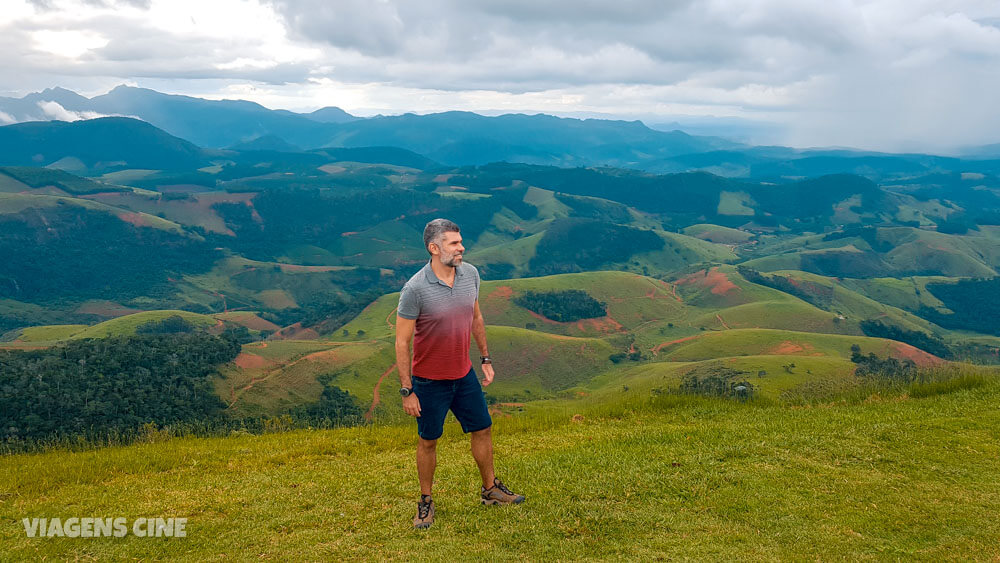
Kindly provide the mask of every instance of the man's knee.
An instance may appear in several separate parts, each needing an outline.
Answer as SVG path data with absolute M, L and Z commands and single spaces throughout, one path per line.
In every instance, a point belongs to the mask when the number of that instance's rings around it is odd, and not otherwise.
M 437 439 L 431 440 L 427 440 L 419 437 L 418 442 L 418 448 L 422 451 L 430 453 L 436 451 Z
M 491 426 L 487 427 L 470 433 L 473 438 L 485 438 L 491 436 Z

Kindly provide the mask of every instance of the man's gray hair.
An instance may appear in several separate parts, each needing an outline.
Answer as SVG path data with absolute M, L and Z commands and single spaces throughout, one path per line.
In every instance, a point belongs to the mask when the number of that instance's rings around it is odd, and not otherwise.
M 423 238 L 425 246 L 429 251 L 429 244 L 433 242 L 440 245 L 440 240 L 445 232 L 460 232 L 459 226 L 455 223 L 447 219 L 439 218 L 426 223 L 423 233 Z

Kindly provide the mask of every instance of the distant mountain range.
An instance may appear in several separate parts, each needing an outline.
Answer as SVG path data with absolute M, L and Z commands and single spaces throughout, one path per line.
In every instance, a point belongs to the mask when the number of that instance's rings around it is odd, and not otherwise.
M 467 112 L 363 118 L 355 117 L 333 106 L 305 114 L 269 109 L 252 102 L 237 100 L 207 100 L 186 96 L 164 94 L 148 89 L 120 86 L 105 94 L 89 99 L 59 87 L 19 98 L 0 98 L 0 110 L 16 121 L 44 120 L 111 115 L 136 117 L 187 141 L 207 148 L 242 147 L 261 139 L 259 146 L 284 149 L 329 147 L 394 146 L 417 152 L 437 161 L 452 165 L 481 164 L 501 160 L 565 166 L 580 165 L 640 166 L 648 161 L 696 152 L 736 148 L 742 145 L 716 137 L 695 137 L 679 131 L 664 132 L 651 129 L 639 122 L 562 118 L 543 115 L 505 115 L 489 117 Z
M 0 165 L 50 165 L 68 156 L 89 163 L 82 166 L 72 159 L 65 168 L 84 173 L 96 163 L 103 174 L 111 163 L 123 160 L 115 144 L 147 133 L 161 140 L 148 139 L 136 149 L 155 146 L 167 136 L 177 138 L 166 143 L 166 152 L 156 157 L 156 169 L 188 168 L 197 150 L 178 144 L 181 140 L 205 149 L 294 153 L 315 149 L 392 147 L 419 155 L 425 169 L 431 162 L 449 166 L 478 165 L 501 161 L 567 167 L 605 166 L 641 170 L 657 174 L 702 171 L 725 177 L 781 181 L 827 174 L 856 174 L 878 182 L 907 182 L 912 178 L 940 172 L 993 175 L 1000 171 L 1000 144 L 967 148 L 965 159 L 921 154 L 891 154 L 843 149 L 798 149 L 776 146 L 747 146 L 721 137 L 690 135 L 680 130 L 664 131 L 648 127 L 641 122 L 515 114 L 489 116 L 457 111 L 423 115 L 412 114 L 359 118 L 333 106 L 306 113 L 275 110 L 244 100 L 210 100 L 164 93 L 121 85 L 106 94 L 88 98 L 62 88 L 52 88 L 20 98 L 0 98 L 0 121 L 29 122 L 88 120 L 105 116 L 131 117 L 153 125 L 160 133 L 127 125 L 125 121 L 109 122 L 100 129 L 87 129 L 87 147 L 79 151 L 66 149 L 69 145 L 44 141 L 42 131 L 57 131 L 37 125 L 14 124 L 17 134 L 6 132 L 0 139 L 19 144 L 28 130 L 35 132 L 0 160 Z M 186 156 L 174 165 L 168 161 L 177 149 Z M 30 149 L 33 143 L 43 143 L 45 150 Z M 126 167 L 138 166 L 134 157 Z M 87 159 L 73 152 L 88 152 Z M 58 134 L 69 135 L 73 128 Z

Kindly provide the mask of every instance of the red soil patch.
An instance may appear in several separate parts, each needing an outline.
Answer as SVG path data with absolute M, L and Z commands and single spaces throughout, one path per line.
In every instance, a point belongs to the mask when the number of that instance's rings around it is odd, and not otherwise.
M 725 329 L 729 330 L 730 328 L 725 322 L 719 314 L 716 314 L 716 318 Z
M 303 328 L 300 323 L 295 323 L 273 334 L 271 339 L 282 340 L 315 340 L 319 338 L 319 334 L 315 330 Z
M 947 363 L 945 360 L 907 344 L 899 342 L 892 343 L 893 355 L 902 360 L 911 360 L 919 367 L 933 367 L 942 365 Z
M 764 354 L 773 355 L 792 355 L 799 354 L 815 349 L 812 345 L 804 343 L 795 343 L 791 341 L 784 341 L 779 344 L 765 351 Z
M 701 337 L 701 335 L 694 335 L 692 336 L 686 337 L 671 341 L 662 343 L 658 345 L 651 349 L 654 356 L 658 355 L 659 351 L 666 347 L 672 346 L 672 345 L 695 339 Z
M 623 331 L 623 326 L 611 317 L 607 316 L 599 318 L 583 319 L 573 322 L 561 322 L 550 319 L 530 310 L 527 312 L 534 318 L 548 324 L 560 326 L 570 326 L 574 325 L 579 330 L 583 332 L 590 330 L 603 333 L 619 332 Z
M 699 287 L 710 289 L 711 293 L 718 295 L 724 295 L 733 290 L 740 289 L 733 283 L 729 279 L 724 273 L 718 270 L 718 267 L 714 267 L 707 271 L 703 270 L 682 278 L 676 282 L 677 285 L 690 284 Z
M 682 303 L 683 299 L 679 296 L 677 295 L 676 290 L 676 284 L 672 284 L 674 285 L 671 285 L 671 291 L 672 295 L 677 301 Z
M 560 325 L 565 324 L 554 320 L 550 319 L 532 311 L 528 311 L 531 316 L 536 319 L 544 322 L 550 324 L 556 325 Z
M 350 231 L 341 233 L 342 238 L 343 237 L 346 237 L 356 235 L 360 233 L 356 231 Z
M 244 370 L 261 370 L 276 366 L 276 363 L 261 356 L 244 352 L 238 355 L 234 361 L 235 365 Z
M 142 214 L 134 212 L 123 212 L 117 215 L 122 220 L 135 226 L 144 227 L 148 227 L 152 225 L 150 220 Z
M 364 415 L 365 419 L 369 421 L 371 420 L 375 409 L 380 402 L 380 386 L 384 378 L 397 368 L 395 363 L 387 369 L 379 378 L 375 385 L 373 392 L 373 399 L 370 408 Z
M 256 330 L 260 331 L 264 330 L 273 331 L 279 330 L 281 327 L 256 315 L 243 315 L 225 319 L 225 321 L 240 325 L 252 330 Z
M 589 328 L 598 332 L 604 333 L 619 332 L 623 331 L 622 325 L 609 316 L 606 316 L 602 318 L 584 319 L 577 322 L 577 328 L 582 331 L 586 331 Z
M 392 321 L 391 318 L 396 311 L 397 313 L 398 307 L 396 307 L 387 315 L 386 320 L 387 323 L 390 329 L 395 329 L 395 326 Z
M 513 295 L 513 291 L 511 287 L 507 286 L 499 286 L 494 290 L 486 297 L 491 298 L 509 299 Z

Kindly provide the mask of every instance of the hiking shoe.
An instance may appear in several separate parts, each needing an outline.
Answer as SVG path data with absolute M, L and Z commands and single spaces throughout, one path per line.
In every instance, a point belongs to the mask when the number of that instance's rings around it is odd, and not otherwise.
M 488 489 L 481 487 L 481 503 L 485 505 L 496 505 L 519 504 L 525 500 L 525 496 L 513 493 L 497 478 L 495 478 L 493 486 Z
M 425 529 L 430 527 L 434 520 L 435 509 L 433 500 L 431 500 L 429 496 L 422 496 L 421 500 L 418 503 L 418 508 L 417 515 L 414 517 L 413 522 L 414 527 L 418 529 Z

